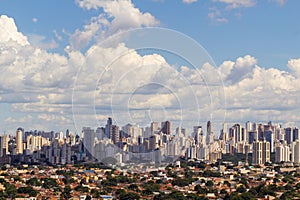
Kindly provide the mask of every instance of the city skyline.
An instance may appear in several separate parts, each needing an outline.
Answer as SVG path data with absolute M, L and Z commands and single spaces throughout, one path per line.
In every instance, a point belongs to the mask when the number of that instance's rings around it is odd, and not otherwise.
M 288 126 L 300 126 L 299 82 L 300 58 L 298 50 L 299 38 L 299 29 L 296 25 L 299 13 L 295 9 L 300 6 L 298 1 L 275 1 L 257 2 L 252 0 L 242 1 L 178 1 L 174 4 L 166 1 L 117 1 L 81 0 L 66 2 L 48 1 L 45 6 L 35 1 L 21 2 L 14 2 L 3 0 L 0 10 L 0 26 L 3 31 L 0 34 L 1 51 L 0 58 L 1 76 L 0 121 L 1 133 L 14 133 L 17 127 L 40 130 L 55 130 L 68 129 L 78 133 L 83 126 L 95 127 L 99 124 L 104 124 L 108 116 L 113 116 L 118 126 L 128 123 L 145 125 L 152 121 L 172 121 L 174 126 L 189 127 L 190 133 L 193 127 L 211 121 L 217 126 L 215 130 L 220 130 L 223 122 L 259 121 L 265 123 L 270 121 Z M 178 16 L 174 17 L 174 13 L 181 13 L 182 17 Z M 66 15 L 66 7 L 70 12 Z M 149 46 L 141 46 L 144 42 Z
M 29 131 L 19 128 L 16 131 L 16 135 L 0 135 L 0 163 L 5 164 L 9 163 L 13 164 L 24 163 L 41 163 L 54 165 L 61 164 L 72 164 L 88 162 L 101 162 L 105 164 L 115 164 L 128 169 L 138 164 L 145 167 L 158 166 L 163 166 L 176 161 L 177 159 L 196 160 L 214 163 L 221 159 L 230 155 L 237 155 L 241 154 L 245 155 L 246 165 L 264 165 L 267 163 L 292 163 L 296 165 L 300 163 L 300 135 L 299 128 L 295 127 L 283 127 L 282 125 L 269 122 L 265 124 L 247 121 L 244 125 L 237 123 L 229 127 L 225 122 L 218 138 L 213 131 L 214 124 L 209 120 L 206 124 L 206 129 L 199 125 L 193 126 L 193 133 L 188 133 L 185 128 L 181 127 L 172 128 L 172 121 L 152 122 L 146 127 L 142 127 L 135 125 L 127 124 L 121 127 L 115 124 L 113 118 L 108 118 L 105 126 L 100 126 L 96 128 L 86 127 L 82 127 L 82 134 L 77 135 L 67 129 L 65 134 L 62 132 Z M 172 132 L 175 128 L 176 133 Z

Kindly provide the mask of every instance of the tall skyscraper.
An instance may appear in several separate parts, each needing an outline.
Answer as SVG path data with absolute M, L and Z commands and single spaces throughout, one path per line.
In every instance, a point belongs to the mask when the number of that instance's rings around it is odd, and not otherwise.
M 277 145 L 275 152 L 275 162 L 289 162 L 290 160 L 290 151 L 289 147 L 286 142 L 287 141 L 283 141 L 283 142 Z
M 274 144 L 275 140 L 273 131 L 271 130 L 265 130 L 265 133 L 264 133 L 266 141 L 270 142 L 270 151 L 273 152 L 275 151 Z
M 114 143 L 115 143 L 119 142 L 120 138 L 119 126 L 115 125 L 112 125 L 111 128 L 111 133 L 110 137 L 113 142 Z
M 290 144 L 293 142 L 293 128 L 289 127 L 284 129 L 285 137 L 285 139 L 289 145 Z
M 177 127 L 176 130 L 176 135 L 187 137 L 186 133 L 186 129 L 181 127 Z
M 160 123 L 156 122 L 151 122 L 150 128 L 151 130 L 151 134 L 153 134 L 159 131 L 159 127 L 158 124 Z
M 293 127 L 293 141 L 300 140 L 300 134 L 299 129 L 295 127 L 294 129 Z
M 161 122 L 161 132 L 162 132 L 166 134 L 171 135 L 172 133 L 172 125 L 170 121 L 163 121 L 165 122 Z
M 248 134 L 248 144 L 252 144 L 254 141 L 258 140 L 258 134 L 257 130 L 255 131 L 249 131 Z
M 265 126 L 263 124 L 259 124 L 258 127 L 258 140 L 263 140 L 264 138 L 264 132 L 265 128 L 264 130 Z
M 229 139 L 229 135 L 227 131 L 227 123 L 224 122 L 223 125 L 223 127 L 221 131 L 220 130 L 220 134 L 219 139 L 225 141 L 223 142 L 227 142 Z
M 194 126 L 194 134 L 195 144 L 198 145 L 202 142 L 203 135 L 202 126 Z
M 16 154 L 23 154 L 23 130 L 22 128 L 18 128 L 16 132 Z
M 108 138 L 110 138 L 111 133 L 112 129 L 112 118 L 108 118 L 107 123 L 105 127 L 105 136 Z
M 8 152 L 8 145 L 9 137 L 7 135 L 3 135 L 1 136 L 0 137 L 0 157 L 1 157 L 7 154 Z
M 265 164 L 266 162 L 270 162 L 270 143 L 265 140 L 261 141 L 257 141 L 253 142 L 253 151 L 252 160 L 252 164 L 256 165 Z
M 296 163 L 300 163 L 300 142 L 299 140 L 295 140 L 297 141 L 292 142 L 291 146 L 292 156 L 292 162 Z
M 253 127 L 251 122 L 249 121 L 247 121 L 245 125 L 246 131 L 247 134 L 248 132 L 253 130 Z
M 230 129 L 230 135 L 234 137 L 235 141 L 234 142 L 236 143 L 241 142 L 245 140 L 245 132 L 243 128 L 240 124 L 237 124 L 233 125 Z
M 83 127 L 83 132 L 82 130 L 84 137 L 84 145 L 87 151 L 92 155 L 94 155 L 94 149 L 95 135 L 95 131 L 89 127 Z
M 214 142 L 214 136 L 213 129 L 213 125 L 211 121 L 208 121 L 207 124 L 207 132 L 206 143 L 209 144 L 213 144 Z

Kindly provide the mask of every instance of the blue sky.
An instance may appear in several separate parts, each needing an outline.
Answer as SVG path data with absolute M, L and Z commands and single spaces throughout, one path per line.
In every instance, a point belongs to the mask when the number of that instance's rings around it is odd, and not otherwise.
M 30 0 L 26 1 L 6 0 L 0 0 L 0 14 L 14 20 L 13 22 L 3 18 L 2 28 L 17 27 L 19 33 L 26 36 L 29 44 L 21 44 L 16 47 L 9 43 L 9 39 L 18 41 L 19 36 L 13 33 L 9 36 L 0 34 L 0 41 L 3 49 L 17 49 L 15 57 L 10 59 L 2 54 L 2 60 L 8 59 L 0 65 L 7 76 L 15 69 L 19 79 L 16 83 L 4 82 L 1 91 L 2 95 L 0 108 L 5 111 L 0 115 L 2 131 L 11 131 L 22 125 L 27 129 L 46 129 L 63 130 L 67 128 L 74 129 L 74 114 L 70 110 L 72 106 L 71 95 L 77 75 L 81 75 L 81 69 L 76 67 L 79 63 L 81 58 L 87 63 L 89 52 L 96 48 L 101 54 L 98 58 L 107 57 L 105 49 L 101 49 L 97 41 L 103 41 L 111 35 L 134 28 L 149 27 L 161 27 L 180 32 L 201 45 L 211 57 L 222 80 L 218 83 L 228 101 L 211 103 L 219 109 L 215 113 L 217 123 L 221 124 L 225 114 L 228 122 L 243 122 L 249 120 L 267 121 L 272 120 L 279 123 L 297 125 L 300 120 L 297 114 L 299 107 L 297 96 L 300 88 L 294 87 L 298 80 L 298 69 L 300 65 L 300 37 L 299 12 L 300 2 L 295 0 L 267 0 L 263 1 L 249 0 L 209 0 L 205 1 L 137 0 L 128 1 L 128 4 L 117 1 L 111 3 L 99 0 L 88 0 L 66 1 L 57 0 L 47 1 Z M 150 65 L 175 65 L 179 68 L 187 63 L 180 58 L 159 52 L 149 51 L 134 58 Z M 111 115 L 101 98 L 97 107 L 106 108 L 95 112 L 102 114 L 96 116 L 98 121 L 105 122 L 106 117 Z M 214 84 L 213 79 L 206 70 L 210 70 L 209 66 L 201 66 L 201 76 L 208 84 Z M 206 102 L 201 103 L 201 112 L 203 122 L 210 118 L 211 114 Z M 171 110 L 178 113 L 172 104 L 172 96 L 169 103 L 162 103 L 158 100 L 152 99 L 159 108 L 166 106 L 165 110 Z M 20 57 L 25 60 L 17 66 L 5 64 L 12 59 L 16 60 Z M 80 111 L 80 117 L 76 121 L 90 121 L 88 113 Z M 37 52 L 39 48 L 43 52 L 36 57 L 23 52 Z M 146 54 L 155 58 L 157 62 L 152 63 L 147 60 Z M 126 48 L 114 46 L 115 50 L 128 50 L 125 44 Z M 45 63 L 41 61 L 30 62 L 40 58 L 48 61 Z M 174 86 L 173 83 L 167 83 L 163 82 L 164 86 Z M 212 87 L 209 102 L 215 93 Z M 148 110 L 150 105 L 144 105 L 143 112 Z M 252 97 L 255 105 L 247 104 Z M 14 97 L 20 98 L 20 102 L 13 102 Z M 24 62 L 24 71 L 18 71 Z M 121 125 L 127 117 L 119 120 Z M 46 78 L 46 82 L 40 81 L 41 77 Z M 180 97 L 179 90 L 173 93 Z M 88 92 L 96 92 L 84 90 L 83 96 Z M 68 68 L 57 69 L 60 65 Z M 81 105 L 84 100 L 77 98 Z M 82 81 L 87 75 L 82 73 Z M 141 118 L 141 113 L 133 113 Z M 117 11 L 116 6 L 120 6 L 121 10 Z M 174 117 L 175 122 L 181 117 Z M 129 106 L 124 104 L 122 110 Z M 140 123 L 140 119 L 132 123 Z M 183 93 L 181 98 L 187 98 Z M 237 99 L 236 94 L 242 94 Z M 98 74 L 95 80 L 100 79 Z M 199 100 L 203 97 L 200 93 Z M 182 68 L 182 72 L 188 69 Z M 184 119 L 189 117 L 180 116 Z M 132 13 L 136 14 L 129 17 Z
M 274 67 L 285 69 L 286 60 L 297 57 L 299 53 L 300 37 L 300 29 L 298 20 L 300 16 L 298 9 L 300 5 L 300 1 L 290 0 L 282 4 L 274 0 L 257 1 L 253 7 L 246 8 L 242 7 L 230 10 L 226 9 L 227 3 L 211 1 L 201 1 L 188 4 L 185 4 L 180 1 L 170 1 L 164 0 L 160 1 L 146 0 L 132 2 L 143 12 L 149 12 L 160 21 L 161 26 L 179 31 L 191 37 L 205 47 L 217 64 L 221 64 L 224 60 L 233 59 L 241 55 L 250 54 L 256 57 L 264 67 Z M 88 22 L 91 17 L 99 14 L 100 10 L 86 10 L 79 7 L 72 1 L 61 1 L 57 0 L 42 2 L 37 0 L 19 1 L 2 0 L 0 10 L 1 14 L 5 14 L 14 18 L 20 31 L 27 35 L 37 34 L 46 37 L 44 42 L 49 42 L 55 39 L 59 46 L 52 51 L 62 52 L 62 50 L 67 43 L 68 37 L 63 31 L 70 34 Z M 211 19 L 208 14 L 215 12 L 216 9 L 220 12 L 219 18 L 224 18 L 228 22 L 218 22 L 217 19 Z M 54 29 L 64 40 L 58 42 L 54 33 Z M 32 19 L 37 19 L 36 23 Z

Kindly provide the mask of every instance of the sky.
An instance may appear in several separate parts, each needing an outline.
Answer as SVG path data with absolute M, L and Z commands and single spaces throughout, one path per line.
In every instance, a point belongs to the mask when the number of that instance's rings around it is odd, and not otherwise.
M 14 133 L 19 126 L 27 130 L 46 130 L 63 131 L 69 129 L 79 134 L 83 126 L 97 127 L 105 124 L 107 117 L 113 117 L 115 123 L 121 126 L 130 123 L 145 126 L 151 122 L 169 120 L 173 122 L 173 129 L 180 125 L 188 129 L 196 125 L 205 126 L 208 120 L 213 121 L 217 135 L 222 123 L 269 122 L 279 123 L 285 126 L 300 126 L 300 35 L 299 12 L 300 2 L 296 0 L 184 0 L 180 1 L 162 0 L 126 0 L 106 1 L 102 0 L 48 1 L 30 0 L 26 1 L 8 0 L 0 0 L 0 133 Z

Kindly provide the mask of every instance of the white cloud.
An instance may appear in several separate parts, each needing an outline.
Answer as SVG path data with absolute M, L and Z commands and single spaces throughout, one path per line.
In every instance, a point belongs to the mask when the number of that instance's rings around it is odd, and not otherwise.
M 56 30 L 53 30 L 54 35 L 55 37 L 58 41 L 62 41 L 62 36 L 58 34 Z
M 210 8 L 210 12 L 208 13 L 208 17 L 213 21 L 219 23 L 227 23 L 228 21 L 228 19 L 223 16 L 222 12 L 218 9 L 214 7 L 215 8 Z
M 44 49 L 54 49 L 58 47 L 58 43 L 55 41 L 54 40 L 46 41 L 46 37 L 41 35 L 33 34 L 29 34 L 28 36 L 28 40 L 29 40 L 31 45 L 35 47 L 38 47 Z
M 9 117 L 4 120 L 5 123 L 10 123 L 8 124 L 12 123 L 13 123 L 13 124 L 17 122 L 17 120 L 11 117 Z
M 300 59 L 292 59 L 288 61 L 287 67 L 292 71 L 293 75 L 294 75 L 298 78 L 300 78 Z
M 233 9 L 240 8 L 245 7 L 243 8 L 252 7 L 256 5 L 256 2 L 253 0 L 215 0 L 213 1 L 220 2 L 227 4 L 227 9 Z
M 70 37 L 70 42 L 73 48 L 78 49 L 85 47 L 97 34 L 100 28 L 100 25 L 96 22 L 91 22 L 91 23 L 84 26 L 83 30 L 81 30 L 77 29 L 74 34 L 73 33 Z
M 235 63 L 232 67 L 229 74 L 228 75 L 225 80 L 225 81 L 229 82 L 233 84 L 243 79 L 251 77 L 253 74 L 253 70 L 256 64 L 257 64 L 257 60 L 253 57 L 249 55 L 246 55 L 246 56 L 238 58 Z
M 198 1 L 199 0 L 182 0 L 183 3 L 190 4 Z
M 32 21 L 35 23 L 37 23 L 38 19 L 36 18 L 32 18 Z
M 0 43 L 7 42 L 11 41 L 16 42 L 21 45 L 28 45 L 29 43 L 26 37 L 22 33 L 18 32 L 18 31 L 13 18 L 10 18 L 5 15 L 1 15 L 0 18 L 0 31 L 1 29 L 0 38 Z
M 98 16 L 92 18 L 89 24 L 85 25 L 83 30 L 77 29 L 70 39 L 71 46 L 76 49 L 84 47 L 93 39 L 110 35 L 115 33 L 121 31 L 127 30 L 133 28 L 137 28 L 150 26 L 154 26 L 159 24 L 158 20 L 148 12 L 143 13 L 137 8 L 134 5 L 130 0 L 119 0 L 115 1 L 95 0 L 76 0 L 77 4 L 81 7 L 87 9 L 94 9 L 103 8 L 103 13 Z

